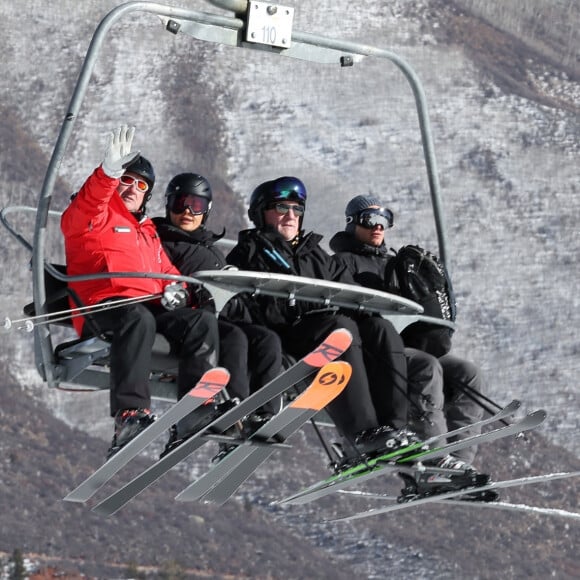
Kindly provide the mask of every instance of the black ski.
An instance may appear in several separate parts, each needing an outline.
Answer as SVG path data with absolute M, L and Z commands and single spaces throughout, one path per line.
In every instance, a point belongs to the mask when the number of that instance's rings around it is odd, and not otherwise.
M 432 436 L 423 442 L 424 445 L 431 445 L 473 429 L 474 428 L 480 429 L 485 426 L 512 416 L 516 413 L 521 406 L 521 401 L 514 399 L 510 403 L 488 418 L 464 426 L 442 434 Z
M 220 505 L 226 502 L 249 477 L 261 465 L 273 454 L 276 448 L 272 446 L 256 446 L 251 444 L 256 441 L 285 441 L 303 426 L 306 422 L 338 396 L 347 385 L 351 375 L 351 366 L 345 362 L 339 361 L 329 363 L 320 370 L 307 389 L 296 399 L 254 433 L 247 441 L 234 449 L 208 472 L 186 488 L 175 498 L 179 501 L 192 501 L 200 499 Z
M 258 467 L 267 460 L 269 456 L 273 453 L 274 449 L 246 448 L 238 448 L 227 456 L 214 468 L 179 494 L 176 499 L 183 501 L 191 501 L 201 499 L 208 502 L 223 504 Z M 515 413 L 521 403 L 516 399 L 490 419 L 481 422 L 485 424 L 507 417 Z M 472 428 L 473 424 L 453 431 L 453 435 L 458 434 Z M 450 435 L 445 433 L 444 435 L 432 437 L 428 442 L 435 442 Z M 283 436 L 284 440 L 290 434 Z
M 209 440 L 205 435 L 211 433 L 222 433 L 251 413 L 304 379 L 317 369 L 337 358 L 348 349 L 352 341 L 352 336 L 347 329 L 339 329 L 334 331 L 315 349 L 256 392 L 180 445 L 152 465 L 145 471 L 94 507 L 93 511 L 105 515 L 111 515 L 148 487 Z
M 393 504 L 338 518 L 330 521 L 349 521 L 408 508 L 433 502 L 442 502 L 468 494 L 478 493 L 486 491 L 545 482 L 566 478 L 577 477 L 580 475 L 580 471 L 575 472 L 555 473 L 534 476 L 530 476 L 509 480 L 494 482 L 481 486 L 474 486 L 464 489 L 425 496 L 398 502 Z M 473 503 L 481 503 L 476 501 L 469 501 L 464 500 L 462 504 Z
M 534 515 L 548 515 L 580 520 L 580 513 L 557 508 L 549 508 L 532 506 L 525 504 L 517 504 L 499 500 L 491 501 L 475 501 L 467 499 L 455 498 L 443 499 L 437 498 L 436 503 L 448 506 L 460 506 L 472 508 L 495 509 L 526 513 Z M 337 493 L 363 499 L 367 499 L 392 502 L 396 502 L 398 500 L 397 496 L 386 494 L 375 493 L 356 490 L 342 490 Z
M 284 499 L 276 503 L 285 504 L 301 504 L 309 502 L 354 484 L 363 482 L 393 471 L 413 474 L 416 470 L 426 469 L 416 463 L 428 459 L 433 459 L 441 457 L 458 450 L 518 434 L 538 427 L 545 420 L 546 412 L 541 410 L 535 412 L 512 424 L 439 447 L 416 453 L 416 451 L 402 457 L 391 453 L 368 460 L 364 463 L 345 470 Z
M 85 502 L 89 499 L 122 468 L 126 465 L 161 434 L 165 432 L 181 419 L 202 405 L 215 397 L 226 385 L 230 377 L 229 372 L 223 368 L 214 368 L 206 372 L 195 386 L 183 397 L 171 407 L 159 418 L 136 437 L 123 447 L 104 464 L 64 498 L 65 501 L 76 502 Z

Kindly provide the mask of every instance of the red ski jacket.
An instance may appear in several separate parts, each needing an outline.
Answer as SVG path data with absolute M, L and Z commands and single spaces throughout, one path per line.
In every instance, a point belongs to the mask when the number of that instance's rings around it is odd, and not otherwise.
M 63 214 L 61 220 L 61 229 L 64 235 L 68 276 L 106 272 L 135 272 L 172 274 L 179 275 L 179 271 L 173 266 L 163 249 L 153 221 L 146 217 L 139 221 L 126 207 L 116 190 L 119 180 L 107 176 L 99 166 L 87 180 Z M 111 297 L 135 297 L 160 292 L 172 281 L 150 278 L 105 278 L 69 284 L 85 305 L 92 305 Z M 84 317 L 74 317 L 73 324 L 80 335 L 84 321 Z

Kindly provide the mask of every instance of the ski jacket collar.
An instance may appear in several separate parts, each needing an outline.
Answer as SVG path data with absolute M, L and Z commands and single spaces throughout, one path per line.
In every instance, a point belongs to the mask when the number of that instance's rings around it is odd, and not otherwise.
M 164 241 L 175 242 L 184 242 L 200 244 L 208 247 L 213 245 L 225 235 L 225 229 L 219 234 L 207 229 L 203 226 L 191 232 L 184 231 L 171 223 L 166 217 L 154 217 L 152 220 L 160 235 Z
M 344 252 L 349 252 L 362 255 L 385 257 L 390 256 L 390 251 L 383 242 L 379 247 L 361 242 L 348 232 L 340 231 L 333 236 L 330 241 L 330 247 L 335 253 Z
M 285 240 L 277 231 L 269 227 L 265 227 L 261 229 L 255 228 L 241 231 L 238 236 L 239 242 L 242 242 L 254 239 L 264 238 L 270 242 L 279 245 L 286 246 L 292 253 L 299 253 L 305 250 L 308 251 L 319 245 L 320 242 L 323 238 L 323 236 L 314 232 L 305 233 L 302 229 L 297 236 L 298 243 L 295 243 L 296 238 L 290 241 Z

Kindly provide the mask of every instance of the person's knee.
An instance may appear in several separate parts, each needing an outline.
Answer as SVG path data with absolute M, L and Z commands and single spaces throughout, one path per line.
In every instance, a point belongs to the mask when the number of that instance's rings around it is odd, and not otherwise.
M 351 332 L 358 332 L 358 327 L 355 321 L 351 318 L 341 314 L 333 316 L 327 318 L 328 322 L 329 329 L 345 328 Z
M 440 360 L 443 370 L 446 384 L 455 384 L 466 385 L 478 391 L 482 391 L 482 376 L 480 368 L 474 363 L 468 360 L 457 357 L 453 355 L 444 355 Z
M 402 339 L 390 321 L 379 317 L 369 317 L 359 322 L 359 329 L 362 341 L 366 345 L 377 345 L 381 348 L 393 353 L 402 354 L 406 350 Z
M 219 335 L 217 319 L 211 312 L 204 310 L 191 310 L 183 309 L 183 313 L 188 312 L 187 329 L 186 336 L 192 335 L 204 337 L 204 342 L 213 348 L 217 348 L 219 343 Z
M 253 332 L 252 341 L 255 344 L 260 347 L 267 347 L 268 350 L 275 350 L 282 351 L 282 343 L 280 338 L 278 334 L 274 331 L 265 327 L 258 329 L 258 332 Z
M 124 323 L 146 334 L 155 334 L 156 330 L 156 321 L 154 316 L 150 310 L 141 304 L 133 304 L 119 313 L 120 317 Z
M 409 377 L 416 375 L 429 375 L 434 377 L 443 378 L 443 369 L 438 359 L 434 356 L 422 351 L 410 348 L 405 348 L 405 354 L 407 359 L 408 371 Z
M 224 323 L 220 320 L 218 323 L 218 330 L 220 338 L 220 342 L 226 344 L 242 344 L 247 343 L 247 339 L 245 334 L 242 329 L 238 326 L 234 324 L 228 323 Z
M 392 323 L 388 320 L 379 316 L 371 316 L 360 321 L 359 326 L 361 329 L 364 328 L 369 332 L 373 332 L 375 333 L 380 332 L 385 334 L 389 336 L 397 336 L 400 340 L 400 336 Z
M 480 378 L 481 372 L 478 366 L 474 363 L 470 361 L 464 360 L 462 365 L 464 374 L 467 380 L 472 381 L 480 382 Z
M 321 321 L 321 328 L 325 327 L 325 331 L 329 333 L 338 329 L 345 329 L 349 331 L 352 336 L 352 340 L 351 347 L 361 347 L 361 339 L 358 326 L 355 320 L 347 316 L 339 314 L 339 315 L 325 317 L 325 319 Z

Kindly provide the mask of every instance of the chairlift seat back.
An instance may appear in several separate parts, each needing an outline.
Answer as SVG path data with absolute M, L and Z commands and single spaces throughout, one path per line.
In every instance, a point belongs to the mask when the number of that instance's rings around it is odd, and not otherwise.
M 58 368 L 59 388 L 65 390 L 91 391 L 109 389 L 110 343 L 107 336 L 94 334 L 60 343 L 54 349 L 54 365 Z M 157 333 L 152 352 L 151 361 L 150 390 L 154 398 L 173 401 L 177 399 L 177 390 L 176 379 L 179 360 L 172 354 L 168 341 L 161 335 Z M 49 270 L 45 270 L 46 314 L 54 314 L 70 310 L 69 296 L 71 292 L 66 282 L 58 279 Z M 55 324 L 73 329 L 70 317 L 60 317 Z M 26 316 L 36 316 L 36 311 L 33 302 L 26 305 L 23 310 Z M 66 276 L 66 266 L 57 264 L 51 265 L 59 272 Z

